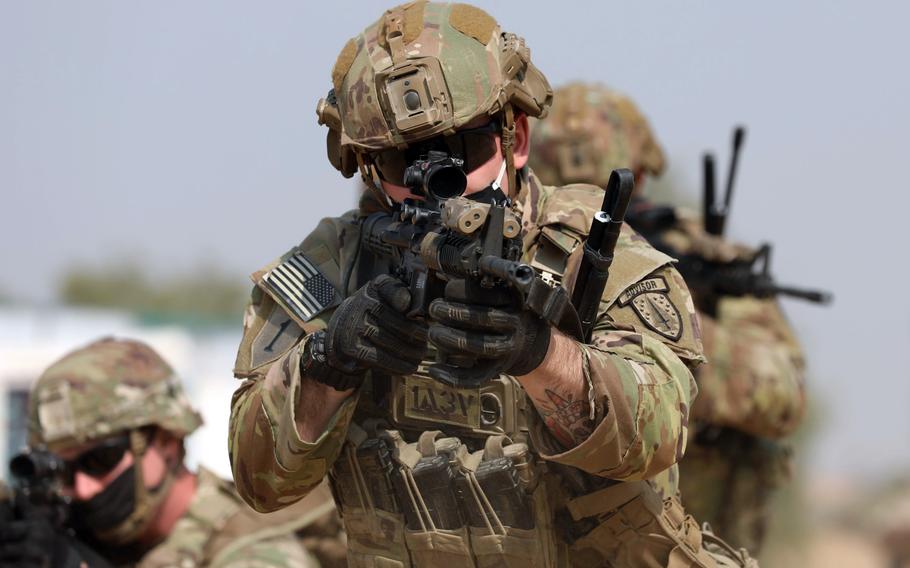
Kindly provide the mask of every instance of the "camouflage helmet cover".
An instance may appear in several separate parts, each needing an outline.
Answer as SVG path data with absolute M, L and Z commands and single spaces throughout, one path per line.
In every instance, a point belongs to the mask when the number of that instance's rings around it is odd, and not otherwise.
M 327 98 L 320 101 L 317 111 L 320 123 L 329 126 L 328 147 L 330 162 L 348 177 L 358 170 L 357 155 L 392 148 L 404 148 L 410 143 L 453 132 L 481 116 L 492 116 L 511 107 L 533 117 L 543 117 L 552 99 L 552 91 L 544 76 L 530 61 L 530 52 L 522 38 L 502 31 L 495 19 L 483 10 L 466 4 L 447 4 L 419 1 L 392 8 L 344 46 L 332 70 L 333 89 Z
M 190 434 L 202 423 L 201 417 L 190 405 L 173 370 L 153 349 L 143 343 L 132 340 L 105 338 L 69 353 L 48 368 L 33 386 L 29 403 L 29 443 L 33 446 L 44 444 L 53 452 L 102 438 L 118 432 L 154 424 L 181 437 Z
M 556 90 L 553 106 L 547 119 L 534 124 L 532 140 L 531 165 L 538 177 L 546 184 L 561 185 L 572 183 L 589 183 L 605 187 L 614 168 L 627 168 L 659 176 L 665 166 L 664 156 L 647 120 L 629 97 L 603 86 L 572 83 Z

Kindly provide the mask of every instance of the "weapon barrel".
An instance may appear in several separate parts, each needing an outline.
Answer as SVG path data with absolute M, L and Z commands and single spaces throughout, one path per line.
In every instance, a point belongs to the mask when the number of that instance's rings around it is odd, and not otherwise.
M 492 255 L 485 255 L 479 259 L 479 266 L 483 274 L 488 274 L 505 281 L 517 288 L 522 290 L 528 287 L 535 277 L 535 272 L 533 268 L 526 264 L 506 259 Z
M 776 285 L 771 288 L 771 293 L 775 295 L 781 295 L 801 299 L 815 303 L 824 304 L 828 304 L 833 300 L 833 296 L 830 292 L 819 290 L 804 289 L 788 286 L 782 286 Z
M 43 450 L 32 450 L 23 452 L 13 457 L 9 465 L 11 475 L 22 483 L 32 484 L 44 478 L 51 478 L 60 475 L 65 467 L 63 461 L 54 454 Z

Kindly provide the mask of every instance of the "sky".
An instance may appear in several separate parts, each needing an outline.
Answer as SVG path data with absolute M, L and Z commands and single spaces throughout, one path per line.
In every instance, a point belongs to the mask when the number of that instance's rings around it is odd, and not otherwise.
M 604 82 L 633 96 L 648 117 L 671 162 L 670 175 L 682 192 L 698 193 L 701 152 L 713 148 L 725 172 L 732 126 L 741 123 L 748 127 L 729 232 L 745 243 L 773 242 L 775 273 L 780 281 L 833 290 L 836 304 L 828 309 L 785 300 L 784 304 L 805 345 L 810 364 L 814 408 L 820 420 L 808 458 L 814 473 L 861 478 L 883 477 L 910 466 L 910 370 L 905 356 L 910 345 L 910 263 L 906 263 L 908 193 L 901 168 L 907 163 L 910 87 L 907 68 L 909 4 L 897 2 L 668 2 L 481 2 L 507 29 L 525 36 L 534 60 L 555 86 L 576 79 Z M 299 242 L 321 217 L 351 208 L 356 186 L 338 175 L 325 159 L 325 131 L 315 123 L 316 102 L 330 88 L 330 69 L 344 42 L 376 18 L 388 3 L 362 0 L 253 3 L 221 0 L 136 2 L 109 1 L 57 2 L 0 0 L 0 295 L 31 303 L 52 302 L 60 274 L 72 264 L 131 258 L 162 275 L 221 265 L 243 278 Z

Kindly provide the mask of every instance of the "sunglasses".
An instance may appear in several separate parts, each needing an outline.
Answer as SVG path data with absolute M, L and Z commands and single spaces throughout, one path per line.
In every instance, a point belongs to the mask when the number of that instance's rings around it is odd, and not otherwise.
M 499 120 L 494 120 L 483 126 L 459 131 L 451 135 L 435 137 L 417 144 L 404 150 L 391 149 L 372 154 L 372 159 L 380 178 L 384 181 L 398 185 L 403 185 L 405 171 L 408 165 L 431 151 L 442 151 L 453 157 L 464 160 L 463 171 L 467 174 L 484 164 L 497 153 L 497 145 L 495 135 L 501 132 Z
M 116 467 L 121 461 L 127 451 L 131 448 L 130 437 L 127 432 L 116 437 L 107 439 L 97 444 L 74 459 L 65 461 L 65 479 L 71 486 L 74 482 L 75 472 L 79 471 L 95 478 L 103 477 Z M 150 431 L 145 433 L 150 436 Z

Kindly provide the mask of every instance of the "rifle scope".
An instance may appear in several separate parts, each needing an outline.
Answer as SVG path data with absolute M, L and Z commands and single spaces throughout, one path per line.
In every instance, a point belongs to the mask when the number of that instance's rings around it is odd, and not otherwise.
M 430 150 L 415 161 L 405 169 L 403 182 L 405 186 L 413 190 L 416 194 L 428 196 L 440 201 L 462 195 L 466 189 L 467 179 L 464 169 L 464 160 L 451 156 L 446 152 L 435 150 Z
M 30 450 L 19 453 L 10 460 L 10 472 L 14 478 L 26 483 L 45 477 L 51 477 L 59 475 L 64 471 L 65 467 L 64 461 L 54 454 L 45 450 Z

